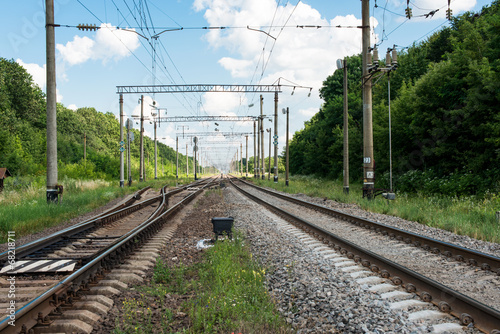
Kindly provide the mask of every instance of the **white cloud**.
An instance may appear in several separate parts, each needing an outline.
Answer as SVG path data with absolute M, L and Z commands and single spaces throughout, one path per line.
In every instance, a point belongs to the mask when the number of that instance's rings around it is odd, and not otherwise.
M 118 29 L 110 24 L 103 23 L 97 31 L 94 39 L 87 37 L 74 36 L 73 41 L 66 42 L 66 45 L 58 44 L 56 46 L 64 62 L 70 65 L 74 65 L 83 63 L 89 60 L 100 60 L 105 63 L 111 60 L 116 61 L 128 56 L 140 46 L 138 35 L 133 32 L 120 29 Z
M 318 108 L 308 108 L 306 109 L 301 109 L 300 108 L 299 113 L 305 116 L 310 117 L 314 116 L 319 110 Z
M 46 82 L 46 65 L 41 66 L 35 63 L 24 63 L 21 59 L 17 59 L 16 62 L 27 70 L 28 73 L 32 76 L 34 83 L 38 85 L 40 89 L 45 90 Z
M 268 26 L 272 24 L 277 27 L 270 30 L 269 34 L 278 39 L 275 41 L 264 33 L 243 29 L 212 30 L 204 37 L 213 48 L 224 48 L 232 54 L 220 59 L 218 63 L 234 77 L 251 80 L 255 83 L 270 84 L 280 77 L 304 86 L 311 86 L 315 92 L 322 86 L 322 81 L 336 69 L 335 59 L 359 53 L 361 49 L 361 29 L 347 29 L 329 28 L 325 26 L 360 26 L 361 20 L 352 15 L 335 17 L 330 21 L 322 17 L 318 11 L 310 6 L 301 2 L 297 6 L 290 4 L 276 8 L 276 0 L 235 1 L 231 0 L 195 0 L 194 9 L 198 11 L 205 10 L 204 17 L 211 26 L 238 26 L 250 24 L 252 28 L 261 30 L 260 26 Z M 290 28 L 280 29 L 285 23 L 289 26 L 302 25 L 323 26 L 323 28 Z M 373 28 L 379 24 L 374 19 L 372 23 Z M 312 99 L 319 101 L 319 97 L 313 95 Z
M 75 111 L 79 108 L 74 104 L 71 104 L 67 106 L 67 108 L 72 110 Z
M 247 98 L 243 93 L 242 95 L 238 94 L 223 92 L 208 92 L 203 95 L 203 107 L 204 111 L 206 111 L 208 115 L 217 116 L 234 116 L 235 114 L 230 111 L 240 108 L 247 108 L 248 100 L 247 102 Z
M 65 46 L 61 44 L 57 44 L 56 48 L 60 53 L 64 61 L 70 65 L 74 65 L 78 64 L 83 63 L 92 58 L 93 49 L 95 44 L 95 41 L 85 36 L 83 37 L 75 36 L 73 41 L 67 42 Z
M 16 62 L 27 70 L 27 71 L 32 77 L 35 84 L 39 86 L 42 91 L 46 91 L 46 65 L 41 66 L 35 63 L 24 63 L 21 59 L 17 59 Z M 56 87 L 56 98 L 57 102 L 61 102 L 63 98 Z

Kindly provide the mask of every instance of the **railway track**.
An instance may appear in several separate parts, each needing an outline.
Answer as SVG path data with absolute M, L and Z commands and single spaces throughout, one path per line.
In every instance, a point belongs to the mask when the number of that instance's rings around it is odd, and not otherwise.
M 257 187 L 241 180 L 238 184 L 232 183 L 239 191 L 283 217 L 310 235 L 306 237 L 302 232 L 301 237 L 322 252 L 329 252 L 331 248 L 340 253 L 341 257 L 333 260 L 343 265 L 361 266 L 371 272 L 379 275 L 379 279 L 367 278 L 367 282 L 390 282 L 403 288 L 409 296 L 417 296 L 422 300 L 413 304 L 432 303 L 441 311 L 455 316 L 463 326 L 473 326 L 486 333 L 499 333 L 500 325 L 500 314 L 499 310 L 500 294 L 498 287 L 499 259 L 492 256 L 410 233 L 361 218 L 350 216 L 346 214 L 271 191 Z M 463 286 L 466 279 L 471 280 L 471 284 L 475 286 L 491 282 L 492 287 L 484 291 L 472 291 L 473 298 L 454 289 Z M 428 278 L 427 266 L 431 267 L 434 263 L 438 263 L 437 277 L 444 276 L 443 282 Z M 417 258 L 427 258 L 419 272 L 406 267 Z M 462 270 L 468 274 L 458 279 L 449 272 Z M 409 257 L 405 261 L 402 253 L 407 253 Z M 406 302 L 400 300 L 401 306 Z
M 95 313 L 104 313 L 102 309 L 107 307 L 110 301 L 105 295 L 117 292 L 115 288 L 124 288 L 123 283 L 113 279 L 113 275 L 108 275 L 112 269 L 120 265 L 128 258 L 129 264 L 114 273 L 121 273 L 122 281 L 137 280 L 137 273 L 147 263 L 153 263 L 157 254 L 153 249 L 160 246 L 154 237 L 173 216 L 207 187 L 215 179 L 206 179 L 168 191 L 164 187 L 158 195 L 146 188 L 132 196 L 127 200 L 104 213 L 47 237 L 16 248 L 10 254 L 15 253 L 15 261 L 10 263 L 9 251 L 0 254 L 0 259 L 4 265 L 0 279 L 0 306 L 8 311 L 7 316 L 0 321 L 0 333 L 41 333 L 50 332 L 55 324 L 59 332 L 79 332 L 89 328 L 88 322 L 95 322 Z M 149 247 L 139 255 L 134 255 L 134 251 L 150 239 Z M 72 311 L 79 304 L 80 310 Z

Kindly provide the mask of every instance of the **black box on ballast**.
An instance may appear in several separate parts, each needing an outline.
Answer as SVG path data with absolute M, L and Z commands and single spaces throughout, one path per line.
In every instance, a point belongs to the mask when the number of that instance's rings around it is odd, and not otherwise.
M 213 226 L 213 231 L 216 235 L 216 239 L 217 239 L 219 235 L 224 235 L 224 231 L 230 238 L 232 234 L 231 232 L 233 225 L 234 221 L 234 217 L 214 217 L 211 219 Z

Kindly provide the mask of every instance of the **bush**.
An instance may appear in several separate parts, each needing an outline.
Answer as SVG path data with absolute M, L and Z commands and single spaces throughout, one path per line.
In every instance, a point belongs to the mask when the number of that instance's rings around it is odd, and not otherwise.
M 423 192 L 430 194 L 440 194 L 450 196 L 457 196 L 480 195 L 490 191 L 498 191 L 499 180 L 498 179 L 498 172 L 487 170 L 480 174 L 475 174 L 468 171 L 457 171 L 447 175 L 441 176 L 433 170 L 431 169 L 425 171 L 413 170 L 409 171 L 395 179 L 396 187 L 398 191 L 410 193 Z

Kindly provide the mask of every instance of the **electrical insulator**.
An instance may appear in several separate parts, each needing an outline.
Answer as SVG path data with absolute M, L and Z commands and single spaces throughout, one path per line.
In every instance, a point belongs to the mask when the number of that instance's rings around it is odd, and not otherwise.
M 367 55 L 367 65 L 368 67 L 372 66 L 372 56 L 371 52 L 368 52 Z
M 412 15 L 412 9 L 409 7 L 408 6 L 405 10 L 406 17 L 409 19 L 411 19 Z
M 392 50 L 392 64 L 393 66 L 397 66 L 398 61 L 397 58 L 397 52 L 395 44 Z
M 446 18 L 451 21 L 452 17 L 452 12 L 451 8 L 448 8 L 446 11 Z
M 379 61 L 379 57 L 378 50 L 375 45 L 375 47 L 373 51 L 373 62 L 375 66 L 378 66 Z
M 389 48 L 387 49 L 386 58 L 386 67 L 388 67 L 390 65 L 391 61 L 390 53 L 391 49 Z
M 76 27 L 80 30 L 85 31 L 95 31 L 100 28 L 98 27 L 94 24 L 95 25 L 87 24 L 89 25 L 80 24 Z

